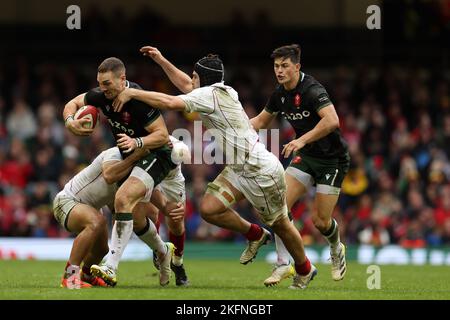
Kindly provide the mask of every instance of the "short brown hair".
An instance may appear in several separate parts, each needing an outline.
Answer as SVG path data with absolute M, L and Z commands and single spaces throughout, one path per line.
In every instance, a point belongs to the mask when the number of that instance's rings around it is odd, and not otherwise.
M 300 63 L 300 59 L 301 51 L 300 45 L 296 44 L 290 44 L 292 45 L 287 45 L 277 48 L 272 52 L 271 57 L 272 58 L 274 59 L 279 58 L 283 58 L 285 59 L 290 58 L 291 60 L 294 64 L 299 63 Z
M 105 73 L 111 71 L 116 75 L 118 75 L 125 72 L 126 71 L 124 63 L 119 59 L 115 57 L 110 57 L 106 59 L 99 65 L 98 69 L 98 73 Z

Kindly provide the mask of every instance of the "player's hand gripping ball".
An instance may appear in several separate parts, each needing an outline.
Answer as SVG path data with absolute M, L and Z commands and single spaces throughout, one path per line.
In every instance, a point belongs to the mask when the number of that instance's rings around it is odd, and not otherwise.
M 95 128 L 98 122 L 99 117 L 99 113 L 97 109 L 93 106 L 89 105 L 87 105 L 78 109 L 74 116 L 74 119 L 77 120 L 82 119 L 86 119 L 90 121 L 87 121 L 82 124 L 83 128 L 87 129 L 91 129 Z

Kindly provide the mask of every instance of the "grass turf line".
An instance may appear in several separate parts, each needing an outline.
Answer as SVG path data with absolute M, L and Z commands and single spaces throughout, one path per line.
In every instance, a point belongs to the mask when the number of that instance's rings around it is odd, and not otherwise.
M 331 280 L 330 265 L 318 264 L 318 275 L 306 290 L 293 290 L 286 288 L 291 284 L 292 279 L 285 280 L 275 287 L 267 288 L 263 285 L 264 279 L 270 275 L 271 266 L 264 262 L 257 261 L 245 266 L 236 261 L 224 260 L 185 260 L 185 266 L 191 283 L 190 287 L 176 287 L 173 275 L 168 287 L 159 287 L 157 274 L 151 262 L 121 262 L 118 274 L 118 285 L 114 288 L 95 288 L 79 290 L 70 290 L 59 287 L 65 262 L 61 261 L 18 261 L 6 260 L 0 261 L 0 299 L 11 299 L 70 300 L 74 299 L 93 300 L 97 299 L 164 300 L 297 300 L 314 299 L 375 300 L 408 299 L 450 299 L 450 275 L 448 266 L 403 266 L 381 265 L 381 289 L 368 290 L 366 282 L 370 275 L 366 272 L 367 266 L 349 262 L 346 276 L 343 281 L 337 282 Z

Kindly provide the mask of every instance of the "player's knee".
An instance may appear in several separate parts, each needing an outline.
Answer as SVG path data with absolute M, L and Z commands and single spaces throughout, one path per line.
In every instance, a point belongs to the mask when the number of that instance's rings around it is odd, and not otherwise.
M 106 227 L 107 222 L 105 217 L 102 215 L 98 214 L 94 216 L 93 216 L 91 220 L 91 228 L 96 232 L 102 232 Z
M 133 198 L 130 193 L 124 192 L 118 192 L 116 195 L 114 205 L 116 212 L 127 212 L 131 211 L 130 206 L 133 200 Z

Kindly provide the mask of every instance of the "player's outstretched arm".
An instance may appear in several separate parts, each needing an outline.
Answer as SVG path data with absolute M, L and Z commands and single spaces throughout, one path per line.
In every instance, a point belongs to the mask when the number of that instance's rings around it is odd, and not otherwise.
M 102 164 L 102 173 L 103 177 L 108 184 L 112 184 L 117 182 L 126 177 L 131 171 L 135 162 L 137 161 L 149 152 L 148 150 L 144 149 L 137 149 L 128 157 L 122 160 L 118 161 L 107 161 Z
M 181 98 L 157 92 L 150 91 L 146 91 L 132 88 L 125 88 L 116 98 L 113 102 L 113 107 L 115 112 L 120 112 L 124 104 L 130 100 L 133 99 L 141 101 L 155 108 L 166 110 L 170 110 L 179 111 L 185 110 L 186 106 L 185 102 Z
M 82 124 L 91 121 L 87 119 L 83 119 L 75 120 L 74 117 L 76 111 L 84 105 L 84 101 L 85 93 L 83 93 L 74 98 L 67 103 L 64 108 L 63 112 L 63 116 L 65 123 L 65 125 L 73 134 L 81 136 L 85 136 L 89 135 L 94 131 L 93 127 L 92 129 L 84 128 Z
M 273 119 L 277 116 L 276 115 L 270 113 L 265 110 L 262 110 L 261 113 L 251 119 L 250 120 L 251 123 L 254 129 L 257 131 L 261 129 L 265 129 L 268 128 Z
M 184 93 L 188 93 L 192 91 L 193 87 L 191 77 L 173 65 L 170 61 L 166 59 L 156 47 L 149 46 L 145 46 L 140 49 L 140 51 L 143 55 L 151 57 L 157 64 L 159 64 L 170 80 L 178 89 Z

